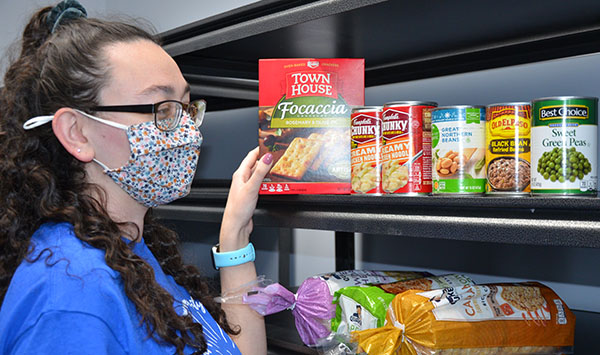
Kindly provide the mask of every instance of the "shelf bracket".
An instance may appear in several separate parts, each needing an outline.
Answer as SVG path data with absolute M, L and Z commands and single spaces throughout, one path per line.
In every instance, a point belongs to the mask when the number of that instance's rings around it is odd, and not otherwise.
M 335 231 L 335 255 L 336 271 L 349 270 L 355 269 L 355 238 L 354 233 L 350 232 L 343 232 Z
M 292 242 L 293 230 L 290 228 L 279 228 L 278 249 L 278 283 L 287 288 L 291 287 L 290 282 L 290 256 L 292 248 Z

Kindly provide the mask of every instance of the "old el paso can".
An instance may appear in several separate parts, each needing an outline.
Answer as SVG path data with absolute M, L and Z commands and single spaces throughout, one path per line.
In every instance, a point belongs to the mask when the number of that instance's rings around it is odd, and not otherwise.
M 351 178 L 352 194 L 382 194 L 381 183 L 381 131 L 382 123 L 380 106 L 365 106 L 352 108 L 351 119 Z
M 516 102 L 512 103 L 499 103 L 486 106 L 486 172 L 487 180 L 486 195 L 495 195 L 528 196 L 530 191 L 530 178 L 531 174 L 530 163 L 531 147 L 530 143 L 531 129 L 531 106 L 529 102 Z
M 383 137 L 382 158 L 382 185 L 384 192 L 391 193 L 413 195 L 430 194 L 432 190 L 431 179 L 431 110 L 437 106 L 436 102 L 414 101 L 398 101 L 385 104 L 383 108 L 383 124 L 382 133 Z
M 481 106 L 447 106 L 433 109 L 432 114 L 433 188 L 433 194 L 471 195 L 476 194 L 482 194 L 485 190 L 486 180 L 485 175 L 485 108 Z
M 584 97 L 566 96 L 558 97 L 541 98 L 532 101 L 532 110 L 531 159 L 532 175 L 531 190 L 534 195 L 596 196 L 598 171 L 597 166 L 597 116 L 598 98 L 592 97 Z

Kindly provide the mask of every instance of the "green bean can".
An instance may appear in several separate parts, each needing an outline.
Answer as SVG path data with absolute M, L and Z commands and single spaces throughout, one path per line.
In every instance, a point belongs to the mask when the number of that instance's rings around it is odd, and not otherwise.
M 590 97 L 565 96 L 559 97 L 540 98 L 532 101 L 531 163 L 531 190 L 533 195 L 588 196 L 593 197 L 597 195 L 598 172 L 597 161 L 597 118 L 598 98 Z

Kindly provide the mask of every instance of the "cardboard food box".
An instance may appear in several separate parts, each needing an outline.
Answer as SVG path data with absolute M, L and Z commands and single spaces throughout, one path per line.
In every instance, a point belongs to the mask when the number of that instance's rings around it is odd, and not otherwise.
M 273 154 L 274 162 L 260 189 L 260 194 L 347 194 L 351 192 L 350 175 L 350 118 L 352 106 L 364 106 L 364 59 L 264 59 L 259 61 L 259 135 L 260 157 L 269 152 Z

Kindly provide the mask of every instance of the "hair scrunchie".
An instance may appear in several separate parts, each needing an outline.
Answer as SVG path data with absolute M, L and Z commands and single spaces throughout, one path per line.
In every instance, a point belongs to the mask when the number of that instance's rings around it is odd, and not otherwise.
M 83 6 L 79 2 L 75 0 L 65 0 L 56 5 L 50 12 L 47 17 L 46 21 L 51 33 L 54 33 L 59 26 L 68 22 L 75 19 L 87 17 L 87 12 Z

